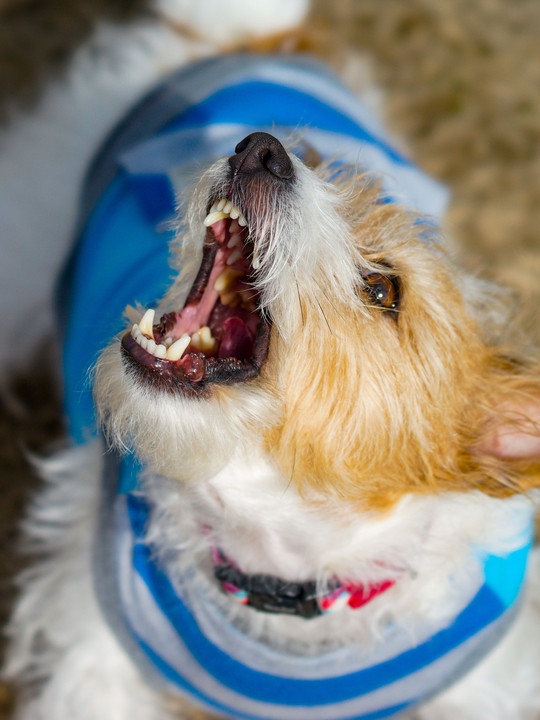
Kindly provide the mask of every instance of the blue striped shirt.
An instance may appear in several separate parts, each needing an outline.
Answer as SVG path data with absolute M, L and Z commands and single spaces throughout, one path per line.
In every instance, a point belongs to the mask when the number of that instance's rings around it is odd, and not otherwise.
M 322 66 L 307 59 L 242 55 L 211 59 L 179 71 L 140 103 L 112 134 L 91 168 L 84 189 L 77 244 L 64 274 L 59 293 L 59 307 L 65 328 L 64 351 L 65 401 L 72 437 L 82 443 L 95 433 L 94 412 L 87 374 L 102 350 L 123 327 L 122 314 L 127 304 L 154 306 L 170 284 L 168 245 L 173 236 L 167 222 L 175 213 L 175 198 L 204 168 L 223 154 L 231 154 L 238 141 L 254 130 L 266 130 L 283 140 L 299 129 L 304 140 L 323 156 L 380 174 L 388 196 L 436 219 L 441 216 L 447 199 L 446 190 L 416 167 L 391 144 L 376 118 Z M 372 720 L 389 717 L 442 689 L 473 665 L 496 641 L 512 619 L 524 574 L 530 539 L 530 517 L 524 518 L 522 543 L 508 557 L 483 557 L 483 578 L 461 587 L 464 603 L 456 618 L 427 633 L 419 628 L 416 641 L 395 627 L 368 653 L 357 645 L 310 657 L 294 657 L 255 642 L 230 623 L 209 597 L 195 596 L 192 581 L 175 587 L 155 559 L 144 535 L 150 509 L 137 493 L 138 465 L 128 457 L 123 463 L 109 455 L 96 557 L 96 585 L 105 613 L 117 635 L 149 680 L 164 691 L 178 690 L 207 709 L 229 717 L 256 720 Z

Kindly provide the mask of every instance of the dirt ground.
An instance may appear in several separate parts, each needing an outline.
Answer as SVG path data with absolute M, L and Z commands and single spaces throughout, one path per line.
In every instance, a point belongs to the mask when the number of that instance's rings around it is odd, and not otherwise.
M 338 66 L 346 66 L 350 47 L 369 59 L 375 81 L 384 89 L 384 110 L 390 126 L 401 136 L 420 165 L 451 187 L 452 197 L 447 228 L 468 265 L 513 286 L 523 301 L 523 322 L 539 342 L 540 258 L 540 4 L 535 0 L 511 3 L 503 0 L 343 0 L 316 0 L 312 26 L 315 47 Z M 89 34 L 98 16 L 119 20 L 143 13 L 146 0 L 124 0 L 114 3 L 103 0 L 0 0 L 0 119 L 14 102 L 30 108 L 47 78 L 61 74 L 75 46 Z M 0 390 L 0 583 L 0 620 L 5 617 L 12 594 L 6 581 L 17 564 L 13 553 L 16 521 L 33 482 L 24 449 L 40 452 L 61 435 L 61 413 L 48 351 L 44 349 L 16 378 L 9 379 Z M 8 717 L 11 700 L 10 690 L 0 684 L 0 720 Z

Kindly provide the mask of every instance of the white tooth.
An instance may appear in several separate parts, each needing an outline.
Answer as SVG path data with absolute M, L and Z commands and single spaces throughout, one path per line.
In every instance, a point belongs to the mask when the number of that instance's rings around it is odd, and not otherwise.
M 136 323 L 132 325 L 131 332 L 132 337 L 136 338 L 136 335 L 138 330 L 138 326 Z
M 229 201 L 227 201 L 222 210 L 222 211 L 228 215 L 230 214 L 231 209 L 233 206 L 231 202 Z
M 154 353 L 155 356 L 159 358 L 164 358 L 166 357 L 167 349 L 165 345 L 161 344 L 160 344 L 156 346 Z
M 216 211 L 214 212 L 210 212 L 206 217 L 204 221 L 204 226 L 208 227 L 219 221 L 228 217 L 228 214 L 220 211 Z
M 242 257 L 242 253 L 240 249 L 235 249 L 231 254 L 227 260 L 226 263 L 228 265 L 232 265 L 238 260 Z
M 147 351 L 152 354 L 154 354 L 156 349 L 156 344 L 154 340 L 153 339 L 149 339 L 147 342 Z
M 238 218 L 240 214 L 240 210 L 235 206 L 233 206 L 230 211 L 230 216 L 232 219 L 236 219 Z
M 169 337 L 164 340 L 164 344 L 166 348 L 169 348 L 173 343 L 173 339 L 170 337 Z
M 142 335 L 140 339 L 137 340 L 143 349 L 147 350 L 148 345 L 148 341 L 149 342 L 147 338 L 143 336 Z
M 217 204 L 216 210 L 221 211 L 222 211 L 227 201 L 223 197 Z
M 238 219 L 238 222 L 241 227 L 245 227 L 247 225 L 247 221 L 243 215 L 240 215 Z
M 168 349 L 166 355 L 167 359 L 172 361 L 176 361 L 180 359 L 189 345 L 191 341 L 191 339 L 189 335 L 185 333 L 182 337 L 174 342 Z
M 142 333 L 147 336 L 153 338 L 153 326 L 155 314 L 155 309 L 148 309 L 139 323 L 139 328 Z
M 217 211 L 218 208 L 217 207 L 218 203 L 217 202 L 213 204 L 209 212 L 212 213 L 216 211 Z
M 216 279 L 214 283 L 214 290 L 220 293 L 228 289 L 238 277 L 242 275 L 241 271 L 230 268 L 226 268 Z

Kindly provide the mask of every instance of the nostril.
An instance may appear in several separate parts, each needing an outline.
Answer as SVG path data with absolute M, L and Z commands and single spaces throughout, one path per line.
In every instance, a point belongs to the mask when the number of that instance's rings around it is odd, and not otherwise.
M 234 173 L 253 174 L 263 172 L 267 172 L 280 179 L 292 179 L 294 172 L 293 166 L 287 152 L 279 140 L 267 133 L 257 132 L 249 135 L 237 144 L 234 155 L 229 158 L 229 163 Z
M 246 149 L 252 136 L 253 135 L 249 135 L 238 143 L 235 148 L 235 153 L 238 154 L 242 152 Z
M 282 179 L 290 179 L 293 175 L 293 166 L 287 155 L 283 158 L 275 155 L 270 155 L 266 161 L 266 168 L 274 175 Z

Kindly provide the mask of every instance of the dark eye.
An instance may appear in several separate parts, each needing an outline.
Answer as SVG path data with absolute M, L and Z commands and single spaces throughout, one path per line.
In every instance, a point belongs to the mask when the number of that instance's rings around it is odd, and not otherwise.
M 398 278 L 393 276 L 384 275 L 380 273 L 372 273 L 364 276 L 364 281 L 368 292 L 373 301 L 385 310 L 396 311 L 399 309 L 400 295 L 400 283 Z

